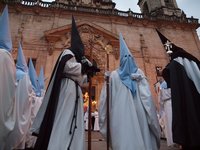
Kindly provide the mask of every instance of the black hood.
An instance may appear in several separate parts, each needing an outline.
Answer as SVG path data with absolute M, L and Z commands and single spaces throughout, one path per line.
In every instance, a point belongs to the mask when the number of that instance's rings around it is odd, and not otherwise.
M 72 15 L 72 20 L 71 35 L 71 46 L 70 50 L 74 53 L 76 60 L 81 63 L 82 58 L 84 55 L 84 46 L 83 44 L 77 28 L 74 17 Z
M 178 46 L 177 46 L 174 44 L 168 39 L 160 32 L 157 30 L 156 30 L 160 38 L 163 45 L 164 45 L 168 42 L 166 41 L 170 42 L 170 47 L 171 45 L 170 50 L 173 52 L 170 54 L 171 60 L 172 60 L 178 57 L 186 58 L 190 60 L 192 60 L 198 64 L 200 63 L 198 59 L 189 53 L 187 52 L 182 48 Z

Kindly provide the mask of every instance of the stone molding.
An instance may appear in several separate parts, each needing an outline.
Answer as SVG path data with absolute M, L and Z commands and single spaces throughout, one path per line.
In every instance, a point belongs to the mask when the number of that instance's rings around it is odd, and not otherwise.
M 28 7 L 35 7 L 51 9 L 61 9 L 70 11 L 81 12 L 97 14 L 102 15 L 116 16 L 123 17 L 131 17 L 137 19 L 142 19 L 142 20 L 146 19 L 152 21 L 159 20 L 173 22 L 177 22 L 189 24 L 194 24 L 197 29 L 199 26 L 198 19 L 193 17 L 189 18 L 183 17 L 184 16 L 179 17 L 175 15 L 162 15 L 156 16 L 150 15 L 146 15 L 139 13 L 135 13 L 130 10 L 126 11 L 122 11 L 112 8 L 90 7 L 82 5 L 74 5 L 56 2 L 57 1 L 51 2 L 45 2 L 38 0 L 1 0 L 0 4 L 3 3 L 14 5 L 22 5 Z M 39 9 L 36 9 L 36 13 L 39 13 Z M 106 2 L 101 2 L 104 3 Z

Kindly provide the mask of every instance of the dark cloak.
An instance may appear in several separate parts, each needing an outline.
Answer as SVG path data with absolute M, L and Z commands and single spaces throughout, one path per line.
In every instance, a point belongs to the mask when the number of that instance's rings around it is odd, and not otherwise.
M 41 125 L 37 140 L 35 145 L 34 150 L 47 150 L 48 145 L 51 134 L 51 133 L 53 126 L 54 120 L 56 113 L 57 107 L 60 91 L 60 87 L 63 76 L 63 72 L 64 68 L 66 62 L 73 57 L 73 56 L 69 54 L 62 56 L 62 52 L 58 59 L 54 68 L 49 84 L 47 90 L 48 90 L 50 83 L 53 82 L 53 84 L 50 97 L 49 100 L 45 114 Z M 54 73 L 55 75 L 54 81 L 52 81 L 53 77 Z M 60 57 L 62 58 L 61 59 L 60 61 Z
M 193 81 L 188 77 L 186 72 L 184 66 L 174 60 L 172 60 L 166 67 L 163 71 L 163 76 L 171 90 L 172 98 L 172 125 L 173 139 L 174 143 L 177 143 L 183 146 L 184 149 L 189 150 L 200 150 L 200 95 L 197 90 L 195 86 Z

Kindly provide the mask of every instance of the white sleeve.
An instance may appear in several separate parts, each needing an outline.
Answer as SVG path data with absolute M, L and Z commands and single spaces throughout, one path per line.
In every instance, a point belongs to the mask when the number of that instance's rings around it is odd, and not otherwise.
M 64 68 L 64 73 L 67 73 L 69 75 L 76 76 L 80 76 L 81 74 L 81 64 L 76 61 L 75 57 L 73 57 L 67 61 Z
M 107 114 L 106 96 L 107 96 L 106 91 L 106 82 L 105 82 L 102 88 L 100 96 L 100 100 L 99 109 L 98 108 L 99 112 L 99 125 L 101 134 L 105 137 L 103 138 L 106 138 L 107 126 L 107 118 L 106 114 L 107 116 L 106 112 Z
M 83 79 L 83 77 L 81 71 L 81 64 L 76 61 L 75 57 L 72 57 L 72 58 L 68 60 L 65 64 L 65 66 L 63 72 L 64 74 L 65 72 L 67 76 L 75 81 L 76 81 L 81 84 Z

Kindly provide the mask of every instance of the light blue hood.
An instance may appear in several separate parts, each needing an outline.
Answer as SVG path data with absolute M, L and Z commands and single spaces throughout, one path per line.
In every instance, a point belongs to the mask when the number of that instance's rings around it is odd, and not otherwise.
M 2 15 L 0 17 L 0 48 L 3 49 L 4 49 L 10 52 L 12 51 L 12 43 L 10 30 L 9 21 L 8 11 L 8 7 L 7 4 L 3 11 Z
M 133 95 L 135 95 L 136 91 L 136 81 L 135 81 L 131 79 L 131 75 L 132 73 L 136 73 L 136 72 L 138 68 L 133 57 L 128 48 L 123 38 L 121 32 L 119 36 L 120 38 L 120 66 L 118 70 L 119 75 L 121 80 L 126 87 L 130 89 Z
M 30 57 L 29 64 L 29 74 L 33 89 L 35 91 L 36 95 L 36 96 L 40 96 L 41 94 L 41 89 L 40 91 L 37 79 L 37 76 L 33 63 L 31 58 Z
M 28 74 L 28 68 L 25 57 L 24 56 L 23 51 L 21 45 L 21 43 L 19 43 L 18 52 L 17 60 L 16 67 L 16 80 L 18 81 L 23 78 L 23 77 L 27 72 Z

